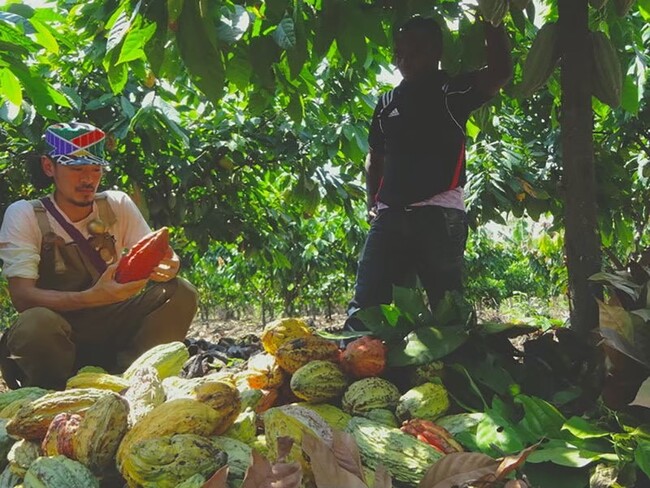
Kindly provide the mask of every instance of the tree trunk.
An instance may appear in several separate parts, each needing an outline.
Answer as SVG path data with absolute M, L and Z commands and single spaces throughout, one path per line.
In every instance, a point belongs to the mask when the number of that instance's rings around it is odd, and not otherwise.
M 562 49 L 561 78 L 562 98 L 561 121 L 561 136 L 563 171 L 563 183 L 565 194 L 565 247 L 569 281 L 570 315 L 571 327 L 585 339 L 598 324 L 598 310 L 595 298 L 602 294 L 601 288 L 588 281 L 589 276 L 599 271 L 601 266 L 600 239 L 597 223 L 596 189 L 593 144 L 593 114 L 591 98 L 591 76 L 592 62 L 588 23 L 588 0 L 558 0 L 560 39 Z

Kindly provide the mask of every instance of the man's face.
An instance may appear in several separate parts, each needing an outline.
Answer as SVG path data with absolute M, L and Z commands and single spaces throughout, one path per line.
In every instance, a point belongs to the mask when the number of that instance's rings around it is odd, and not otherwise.
M 61 198 L 64 202 L 80 207 L 92 206 L 103 172 L 102 167 L 98 165 L 63 165 L 54 163 L 50 158 L 44 156 L 43 163 L 43 169 L 46 175 L 51 176 L 54 180 L 57 197 Z
M 422 32 L 414 31 L 406 31 L 398 34 L 396 39 L 394 49 L 394 63 L 397 67 L 405 80 L 412 81 L 417 79 L 437 68 L 441 56 L 440 47 L 435 44 L 431 37 Z

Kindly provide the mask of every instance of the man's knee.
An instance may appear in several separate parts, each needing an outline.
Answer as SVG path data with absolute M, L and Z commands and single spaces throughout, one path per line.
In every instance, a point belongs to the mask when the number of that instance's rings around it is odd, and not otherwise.
M 198 307 L 198 292 L 194 286 L 186 280 L 182 278 L 176 278 L 176 289 L 170 300 L 173 300 L 180 306 L 189 311 L 194 315 Z
M 68 337 L 72 334 L 72 329 L 69 323 L 59 314 L 45 307 L 35 307 L 26 310 L 19 315 L 14 324 L 8 332 L 8 340 L 10 345 L 20 337 L 25 337 L 32 341 L 34 337 L 50 337 L 56 335 L 63 335 Z

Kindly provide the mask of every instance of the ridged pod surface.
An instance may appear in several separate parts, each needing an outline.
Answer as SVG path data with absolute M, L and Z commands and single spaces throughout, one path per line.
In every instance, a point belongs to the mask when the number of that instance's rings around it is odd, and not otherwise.
M 63 455 L 75 460 L 73 444 L 73 439 L 83 418 L 77 414 L 69 414 L 64 412 L 56 415 L 50 424 L 41 445 L 41 449 L 44 455 L 49 456 Z
M 190 433 L 203 436 L 211 436 L 222 420 L 217 412 L 207 405 L 196 400 L 190 399 L 178 399 L 168 401 L 156 407 L 129 430 L 121 441 L 116 456 L 118 469 L 122 472 L 122 465 L 125 459 L 129 455 L 131 447 L 136 443 L 143 440 L 168 435 Z
M 344 411 L 352 415 L 360 415 L 375 409 L 383 409 L 394 410 L 400 397 L 400 392 L 396 386 L 383 378 L 372 377 L 359 380 L 351 384 L 343 395 L 342 403 L 342 407 Z
M 559 39 L 559 30 L 558 25 L 554 22 L 550 22 L 545 24 L 539 29 L 525 60 L 523 70 L 523 79 L 518 89 L 523 97 L 529 97 L 539 88 L 547 82 L 555 68 L 560 58 Z
M 339 408 L 333 405 L 326 403 L 315 404 L 313 403 L 298 403 L 297 405 L 313 411 L 322 417 L 332 429 L 344 430 L 352 416 L 350 415 Z
M 23 406 L 7 424 L 7 432 L 11 435 L 29 440 L 41 441 L 44 437 L 52 420 L 58 413 L 81 414 L 88 410 L 97 400 L 106 395 L 114 394 L 108 391 L 90 388 L 53 392 L 45 395 Z
M 23 485 L 26 488 L 99 488 L 99 480 L 82 464 L 78 462 L 61 455 L 53 457 L 40 457 L 34 461 L 26 472 Z
M 592 92 L 594 96 L 604 103 L 614 108 L 618 107 L 621 102 L 622 88 L 623 78 L 621 66 L 616 50 L 608 37 L 602 32 L 598 31 L 591 33 L 593 64 L 592 65 Z
M 378 423 L 384 425 L 395 428 L 399 428 L 400 424 L 395 414 L 391 410 L 385 409 L 375 409 L 365 413 L 361 416 Z
M 285 380 L 285 372 L 281 369 L 274 356 L 267 353 L 253 355 L 249 360 L 246 372 L 247 376 L 247 382 L 250 388 L 259 389 L 268 389 L 280 387 Z
M 379 339 L 367 336 L 363 336 L 349 343 L 341 354 L 341 366 L 345 372 L 355 378 L 361 378 L 380 375 L 385 370 L 387 355 L 387 346 Z
M 286 462 L 296 461 L 301 464 L 307 485 L 313 477 L 309 461 L 302 451 L 302 438 L 306 433 L 316 436 L 328 445 L 332 444 L 333 434 L 332 429 L 322 417 L 313 411 L 296 405 L 285 405 L 272 408 L 265 413 L 263 417 L 268 454 L 270 461 L 276 461 L 278 456 L 277 445 L 277 438 L 283 436 L 291 437 L 294 441 Z
M 275 355 L 279 347 L 287 341 L 301 337 L 312 335 L 311 329 L 303 320 L 296 318 L 281 318 L 266 325 L 261 336 L 261 340 L 264 350 L 270 354 Z
M 178 485 L 197 473 L 206 478 L 210 476 L 218 469 L 225 465 L 227 461 L 226 453 L 218 449 L 214 443 L 208 438 L 194 434 L 174 434 L 142 440 L 134 444 L 131 448 L 128 456 L 123 459 L 121 470 L 130 487 L 157 488 L 174 488 Z
M 279 365 L 286 371 L 291 374 L 295 373 L 298 369 L 312 361 L 319 360 L 326 360 L 334 362 L 338 362 L 340 352 L 337 345 L 333 342 L 317 336 L 307 336 L 305 337 L 297 338 L 284 343 L 276 352 L 276 358 Z
M 132 363 L 122 375 L 126 380 L 130 380 L 134 373 L 143 366 L 150 366 L 156 369 L 161 380 L 171 376 L 175 376 L 180 373 L 184 364 L 189 358 L 189 352 L 183 342 L 178 341 L 174 341 L 166 344 L 157 345 L 145 352 Z
M 162 261 L 169 249 L 169 233 L 167 227 L 163 228 L 148 234 L 141 239 L 129 250 L 127 254 L 121 257 L 115 273 L 115 280 L 119 283 L 126 283 L 140 280 L 148 278 L 155 268 Z
M 443 454 L 436 449 L 397 429 L 386 426 L 361 417 L 353 417 L 346 430 L 355 438 L 364 465 L 374 469 L 380 464 L 385 466 L 395 480 L 415 486 L 419 483 L 428 469 L 435 463 L 442 458 Z
M 209 406 L 218 414 L 220 420 L 213 432 L 216 436 L 225 432 L 234 422 L 241 410 L 241 401 L 239 392 L 233 384 L 226 381 L 212 381 L 199 385 L 195 390 L 196 400 Z
M 478 0 L 479 9 L 484 19 L 491 23 L 492 25 L 497 26 L 501 24 L 508 10 L 508 0 Z
M 240 413 L 233 423 L 223 434 L 225 436 L 248 444 L 253 442 L 257 434 L 257 416 L 255 412 L 249 409 Z
M 115 453 L 128 428 L 128 415 L 129 409 L 128 402 L 118 394 L 103 396 L 86 411 L 72 439 L 74 458 L 96 473 L 100 473 L 114 466 Z
M 425 383 L 409 390 L 400 397 L 397 404 L 395 413 L 400 421 L 404 421 L 414 418 L 430 420 L 434 420 L 443 415 L 449 408 L 450 404 L 447 391 L 443 385 L 432 383 Z
M 2 414 L 2 412 L 5 408 L 18 401 L 25 400 L 30 401 L 43 396 L 52 391 L 37 387 L 24 387 L 14 390 L 8 390 L 0 393 L 0 418 L 9 418 Z
M 252 448 L 248 445 L 238 440 L 223 436 L 210 437 L 210 439 L 217 448 L 227 453 L 229 466 L 228 479 L 229 484 L 233 486 L 239 486 L 244 478 L 246 471 L 250 465 L 251 461 Z
M 129 381 L 121 377 L 105 373 L 82 372 L 68 379 L 66 383 L 66 389 L 81 388 L 93 388 L 109 390 L 119 393 L 129 387 Z
M 290 386 L 294 394 L 299 398 L 306 401 L 315 403 L 324 402 L 336 399 L 342 395 L 348 385 L 348 381 L 345 375 L 338 365 L 328 361 L 319 360 L 315 360 L 299 368 L 291 377 Z
M 165 401 L 166 397 L 165 391 L 156 369 L 151 366 L 142 366 L 131 375 L 129 388 L 123 395 L 129 405 L 128 422 L 131 427 L 157 406 L 161 404 Z
M 20 477 L 24 477 L 26 472 L 33 462 L 41 456 L 41 447 L 39 443 L 22 439 L 14 444 L 11 448 L 7 456 L 7 459 L 9 463 L 9 468 Z

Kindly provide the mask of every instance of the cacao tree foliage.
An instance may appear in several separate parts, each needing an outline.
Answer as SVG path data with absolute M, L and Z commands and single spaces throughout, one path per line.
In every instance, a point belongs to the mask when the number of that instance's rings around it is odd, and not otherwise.
M 36 7 L 9 0 L 0 9 L 0 213 L 12 201 L 35 194 L 22 156 L 41 144 L 42 129 L 53 121 L 75 119 L 91 122 L 107 130 L 109 155 L 114 165 L 106 184 L 128 190 L 142 207 L 154 227 L 169 225 L 175 229 L 174 238 L 188 266 L 220 255 L 231 272 L 255 282 L 259 301 L 271 288 L 286 309 L 310 296 L 330 296 L 320 288 L 330 286 L 348 293 L 357 255 L 366 232 L 362 178 L 368 124 L 378 93 L 386 88 L 386 73 L 391 71 L 391 39 L 393 29 L 415 13 L 436 17 L 442 25 L 445 45 L 442 66 L 452 72 L 479 68 L 485 64 L 482 27 L 475 21 L 476 7 L 469 2 L 446 0 L 153 0 L 74 3 L 59 0 Z M 562 225 L 563 186 L 560 178 L 558 114 L 560 107 L 559 70 L 551 70 L 549 81 L 528 98 L 522 96 L 521 85 L 526 56 L 541 26 L 558 19 L 555 0 L 524 2 L 513 2 L 504 22 L 511 39 L 515 71 L 511 83 L 488 105 L 475 112 L 469 122 L 468 203 L 474 226 L 509 214 L 534 218 L 551 213 L 558 228 Z M 614 109 L 593 98 L 601 223 L 604 242 L 617 253 L 628 253 L 647 243 L 649 130 L 646 70 L 650 41 L 650 0 L 639 0 L 621 17 L 614 1 L 590 10 L 591 29 L 605 32 L 614 44 L 623 72 L 621 107 Z

